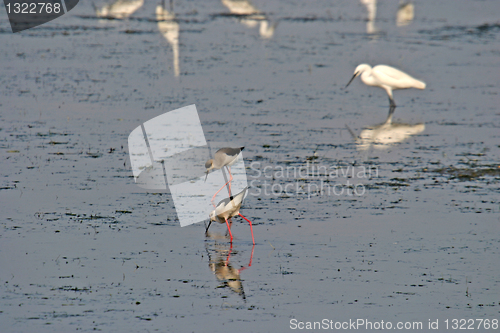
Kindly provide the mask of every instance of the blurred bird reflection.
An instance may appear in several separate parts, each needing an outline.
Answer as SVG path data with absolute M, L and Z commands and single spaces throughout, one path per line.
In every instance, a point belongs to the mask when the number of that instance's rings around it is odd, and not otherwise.
M 422 122 L 414 125 L 403 123 L 392 123 L 392 114 L 389 114 L 387 120 L 382 124 L 370 126 L 366 128 L 357 136 L 348 128 L 351 133 L 355 138 L 357 146 L 359 150 L 367 150 L 372 146 L 376 149 L 386 149 L 397 143 L 401 142 L 413 135 L 419 134 L 425 130 L 425 126 Z
M 246 0 L 221 0 L 223 5 L 227 7 L 231 13 L 236 15 L 241 16 L 240 22 L 249 28 L 253 28 L 259 25 L 259 33 L 262 38 L 268 39 L 273 37 L 276 28 L 276 24 L 272 24 L 267 18 L 267 16 L 252 5 L 250 1 Z
M 171 45 L 173 53 L 173 64 L 174 74 L 177 78 L 180 74 L 179 57 L 179 25 L 173 12 L 169 12 L 165 7 L 164 3 L 156 7 L 156 16 L 158 23 L 158 28 L 160 32 L 170 45 Z
M 220 243 L 216 241 L 221 235 L 207 233 L 207 237 L 215 239 L 215 242 L 210 241 L 206 241 L 205 244 L 209 260 L 209 266 L 211 270 L 215 275 L 217 279 L 221 284 L 220 288 L 228 288 L 233 292 L 241 296 L 244 301 L 246 298 L 240 273 L 251 266 L 254 252 L 255 245 L 253 245 L 248 265 L 237 269 L 230 263 L 231 255 L 237 254 L 237 252 L 233 250 L 232 244 L 225 242 Z
M 99 8 L 94 5 L 94 8 L 96 12 L 97 17 L 103 18 L 114 19 L 124 19 L 130 16 L 142 6 L 145 0 L 117 0 L 112 3 L 105 5 L 101 8 Z
M 414 17 L 414 7 L 413 3 L 409 2 L 405 3 L 400 4 L 397 12 L 396 21 L 397 26 L 405 26 L 409 24 L 413 21 Z
M 366 8 L 368 13 L 366 26 L 366 30 L 367 34 L 374 34 L 378 31 L 377 30 L 375 26 L 375 21 L 377 9 L 377 1 L 375 0 L 361 0 L 361 3 L 365 5 Z

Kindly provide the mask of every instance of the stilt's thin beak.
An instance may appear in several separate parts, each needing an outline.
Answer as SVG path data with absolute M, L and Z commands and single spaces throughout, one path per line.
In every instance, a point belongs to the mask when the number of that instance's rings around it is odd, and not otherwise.
M 206 171 L 206 172 L 205 183 L 208 176 L 209 172 L 209 171 Z
M 356 72 L 345 87 L 344 89 L 346 89 L 350 84 L 358 75 L 360 73 Z
M 207 227 L 206 228 L 206 233 L 207 233 L 210 226 L 212 222 L 212 221 L 211 219 Z

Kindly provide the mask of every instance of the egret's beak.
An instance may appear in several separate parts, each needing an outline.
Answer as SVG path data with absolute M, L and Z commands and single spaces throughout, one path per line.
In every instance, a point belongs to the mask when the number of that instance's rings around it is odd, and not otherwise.
M 346 89 L 354 79 L 358 76 L 359 72 L 356 72 L 345 87 L 344 89 Z
M 208 169 L 206 172 L 205 183 L 208 176 L 209 172 Z

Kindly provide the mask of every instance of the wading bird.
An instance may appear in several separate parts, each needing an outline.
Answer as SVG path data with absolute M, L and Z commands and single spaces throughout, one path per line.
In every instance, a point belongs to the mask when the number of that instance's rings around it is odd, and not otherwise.
M 227 148 L 222 148 L 218 150 L 215 154 L 213 159 L 209 159 L 205 164 L 206 171 L 206 175 L 205 182 L 207 178 L 209 173 L 213 169 L 220 169 L 225 166 L 229 173 L 230 178 L 228 182 L 221 187 L 214 195 L 211 199 L 212 203 L 216 196 L 225 186 L 229 184 L 229 193 L 231 189 L 230 183 L 233 179 L 232 174 L 231 176 L 230 166 L 237 162 L 239 155 L 244 148 L 244 147 L 235 148 L 231 148 L 225 147 Z
M 346 86 L 346 89 L 352 81 L 358 76 L 361 75 L 361 79 L 366 85 L 379 87 L 384 89 L 388 93 L 390 104 L 390 109 L 395 109 L 396 105 L 393 98 L 393 90 L 410 88 L 425 89 L 426 85 L 423 81 L 418 80 L 403 72 L 395 68 L 385 65 L 378 65 L 372 68 L 369 64 L 361 64 L 356 67 L 353 76 Z
M 228 219 L 238 215 L 244 219 L 249 222 L 252 238 L 253 244 L 255 244 L 252 225 L 251 221 L 244 217 L 239 211 L 248 188 L 246 187 L 244 190 L 234 196 L 229 197 L 220 201 L 216 208 L 210 214 L 210 222 L 206 230 L 207 233 L 212 222 L 216 221 L 220 223 L 226 223 L 230 237 L 230 240 L 232 244 L 233 237 L 230 226 L 230 223 L 228 223 Z
M 104 6 L 100 9 L 94 4 L 92 3 L 93 7 L 96 12 L 97 17 L 103 18 L 114 19 L 123 19 L 127 18 L 144 5 L 144 0 L 117 0 L 112 3 Z

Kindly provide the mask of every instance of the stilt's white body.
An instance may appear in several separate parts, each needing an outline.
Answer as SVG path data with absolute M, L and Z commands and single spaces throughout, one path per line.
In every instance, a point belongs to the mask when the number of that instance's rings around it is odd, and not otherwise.
M 373 68 L 367 64 L 361 64 L 355 68 L 353 77 L 348 84 L 349 85 L 355 77 L 361 75 L 361 79 L 366 85 L 379 87 L 384 89 L 387 93 L 391 102 L 391 107 L 396 107 L 393 98 L 393 90 L 410 88 L 425 89 L 426 85 L 423 81 L 418 80 L 403 72 L 395 68 L 385 65 L 378 65 Z
M 226 223 L 232 244 L 233 237 L 231 231 L 230 223 L 228 223 L 228 219 L 237 215 L 241 216 L 244 219 L 249 223 L 252 236 L 252 240 L 253 244 L 255 244 L 252 225 L 251 221 L 246 218 L 239 212 L 244 198 L 245 198 L 248 188 L 246 187 L 245 189 L 236 195 L 225 199 L 219 202 L 215 210 L 210 213 L 210 223 L 206 230 L 207 233 L 212 221 L 216 221 L 220 223 Z
M 206 180 L 211 169 L 219 169 L 225 166 L 229 173 L 229 179 L 214 195 L 211 201 L 215 208 L 215 206 L 213 203 L 217 194 L 228 184 L 228 191 L 229 195 L 232 195 L 231 190 L 231 182 L 233 178 L 229 167 L 235 163 L 238 159 L 239 155 L 244 148 L 243 146 L 239 148 L 222 148 L 218 150 L 215 154 L 214 159 L 210 159 L 205 163 L 206 171 L 206 175 L 205 180 Z
M 247 188 L 246 188 L 235 196 L 231 198 L 227 198 L 219 202 L 216 208 L 210 214 L 210 218 L 212 221 L 216 221 L 220 223 L 225 223 L 226 219 L 239 215 L 239 211 L 241 207 L 244 198 L 247 192 Z
M 219 169 L 225 166 L 230 166 L 234 164 L 238 159 L 240 153 L 244 147 L 238 148 L 221 148 L 215 153 L 214 158 L 207 161 L 206 164 L 207 173 L 213 169 Z

